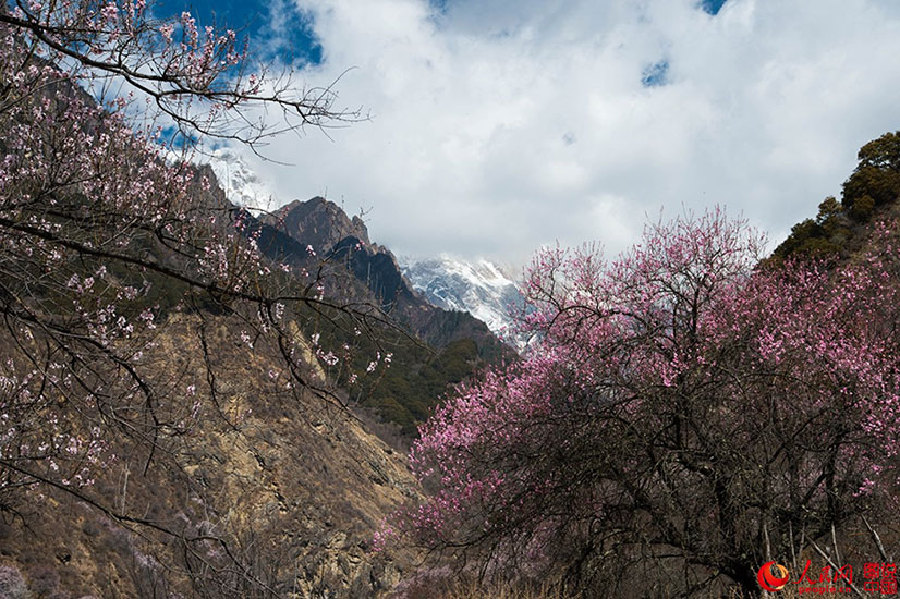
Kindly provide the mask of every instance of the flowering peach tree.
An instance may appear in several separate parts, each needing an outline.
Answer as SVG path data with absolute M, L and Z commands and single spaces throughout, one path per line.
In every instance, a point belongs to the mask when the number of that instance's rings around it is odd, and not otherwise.
M 756 592 L 755 572 L 769 555 L 784 557 L 804 539 L 815 539 L 883 501 L 896 483 L 895 458 L 900 406 L 900 350 L 896 333 L 898 297 L 893 233 L 881 230 L 881 251 L 834 271 L 815 263 L 791 263 L 775 269 L 759 266 L 761 239 L 751 228 L 718 212 L 649 226 L 640 244 L 612 261 L 593 249 L 541 251 L 527 274 L 525 292 L 536 310 L 525 318 L 524 327 L 542 336 L 542 344 L 520 363 L 485 373 L 478 381 L 460 388 L 424 426 L 411 454 L 412 467 L 430 494 L 426 502 L 401 514 L 380 534 L 379 543 L 398 535 L 441 554 L 474 557 L 483 575 L 528 577 L 563 570 L 569 583 L 610 593 L 614 585 L 640 585 L 641 592 L 693 592 L 720 580 Z
M 232 206 L 211 187 L 210 173 L 173 157 L 190 158 L 190 139 L 238 140 L 256 146 L 268 135 L 308 125 L 320 127 L 356 116 L 333 109 L 334 94 L 330 89 L 304 90 L 286 79 L 252 71 L 235 32 L 199 26 L 188 12 L 168 21 L 153 20 L 143 0 L 18 0 L 0 3 L 0 271 L 0 511 L 11 512 L 54 491 L 91 505 L 118 522 L 142 524 L 186 543 L 221 543 L 220 553 L 232 556 L 222 536 L 178 534 L 125 509 L 125 503 L 91 491 L 95 481 L 127 452 L 144 472 L 158 458 L 174 459 L 197 428 L 203 412 L 212 410 L 233 429 L 241 423 L 222 410 L 216 367 L 204 328 L 200 329 L 205 372 L 178 372 L 173 361 L 161 362 L 158 338 L 168 316 L 175 312 L 226 319 L 235 345 L 249 363 L 264 345 L 280 359 L 261 369 L 270 386 L 288 394 L 315 391 L 327 400 L 335 398 L 309 365 L 317 360 L 331 367 L 349 362 L 350 346 L 334 351 L 304 342 L 295 323 L 301 313 L 328 319 L 345 318 L 352 330 L 364 331 L 376 311 L 335 298 L 316 271 L 264 259 L 258 243 L 260 229 L 249 214 Z M 284 118 L 275 122 L 258 119 L 259 107 L 278 110 Z M 181 132 L 176 144 L 164 142 L 173 129 Z

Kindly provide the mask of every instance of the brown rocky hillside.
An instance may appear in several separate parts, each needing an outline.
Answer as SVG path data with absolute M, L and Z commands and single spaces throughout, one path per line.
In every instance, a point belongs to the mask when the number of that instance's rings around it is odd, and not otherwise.
M 372 597 L 399 580 L 411 556 L 372 554 L 371 539 L 382 519 L 401 502 L 419 493 L 402 456 L 365 431 L 350 413 L 328 398 L 288 389 L 270 347 L 243 344 L 235 320 L 174 313 L 167 319 L 144 360 L 167 380 L 172 396 L 156 408 L 161 418 L 183 412 L 188 387 L 192 414 L 184 414 L 185 428 L 149 443 L 124 441 L 112 448 L 118 457 L 96 476 L 96 484 L 79 490 L 27 490 L 0 525 L 0 564 L 20 570 L 34 598 L 55 597 Z M 39 502 L 36 493 L 44 493 L 48 499 Z

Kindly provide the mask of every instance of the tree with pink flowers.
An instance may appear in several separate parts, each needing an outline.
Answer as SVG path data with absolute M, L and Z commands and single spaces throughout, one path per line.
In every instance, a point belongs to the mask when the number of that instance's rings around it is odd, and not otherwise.
M 144 1 L 17 0 L 0 4 L 0 276 L 0 512 L 20 514 L 23 507 L 52 495 L 73 497 L 119 523 L 134 525 L 182 544 L 186 570 L 192 558 L 211 581 L 237 580 L 256 590 L 260 583 L 233 553 L 225 535 L 195 528 L 192 534 L 126 509 L 126 502 L 94 492 L 95 482 L 127 452 L 143 472 L 161 460 L 177 473 L 184 438 L 196 431 L 201 413 L 209 410 L 233 430 L 241 424 L 237 416 L 223 411 L 211 337 L 225 329 L 250 363 L 263 345 L 281 359 L 259 375 L 282 394 L 317 393 L 326 401 L 335 400 L 310 364 L 310 355 L 340 366 L 348 361 L 349 346 L 335 353 L 304 342 L 296 324 L 301 315 L 338 320 L 361 332 L 378 311 L 326 297 L 325 281 L 311 273 L 263 259 L 248 214 L 231 206 L 210 188 L 210 172 L 191 166 L 192 139 L 208 137 L 245 142 L 256 149 L 268 135 L 359 118 L 358 113 L 335 109 L 332 89 L 305 89 L 286 77 L 275 78 L 254 69 L 234 32 L 199 26 L 188 12 L 167 21 L 153 20 Z M 179 372 L 160 355 L 158 337 L 167 317 L 176 311 L 197 316 L 205 371 Z M 261 109 L 275 111 L 283 118 L 263 121 Z M 226 557 L 214 562 L 198 546 Z
M 609 596 L 629 589 L 645 596 L 665 593 L 688 595 L 716 584 L 737 584 L 749 593 L 757 592 L 756 571 L 768 559 L 789 559 L 790 551 L 883 506 L 898 479 L 894 464 L 900 409 L 900 372 L 894 231 L 881 228 L 877 252 L 835 271 L 816 263 L 790 263 L 776 269 L 758 267 L 763 242 L 750 227 L 716 212 L 649 225 L 640 244 L 612 261 L 593 248 L 541 251 L 527 273 L 525 290 L 536 311 L 524 318 L 524 326 L 543 340 L 523 362 L 486 373 L 478 381 L 460 388 L 423 427 L 410 459 L 429 496 L 424 503 L 397 516 L 378 541 L 399 535 L 490 577 L 527 579 L 562 572 L 568 586 L 594 596 Z

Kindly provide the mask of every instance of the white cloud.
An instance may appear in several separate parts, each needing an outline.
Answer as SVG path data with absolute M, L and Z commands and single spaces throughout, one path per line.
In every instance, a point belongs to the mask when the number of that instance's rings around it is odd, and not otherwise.
M 667 215 L 722 203 L 767 230 L 777 242 L 798 219 L 813 215 L 821 198 L 835 193 L 853 167 L 858 146 L 885 132 L 900 129 L 895 110 L 900 100 L 900 13 L 890 0 L 778 0 L 729 0 L 716 17 L 697 9 L 695 0 L 574 1 L 570 2 L 449 0 L 445 14 L 435 13 L 426 0 L 294 0 L 315 17 L 315 30 L 325 50 L 325 63 L 304 74 L 312 84 L 328 83 L 349 67 L 356 67 L 340 81 L 341 103 L 367 106 L 374 119 L 330 132 L 333 142 L 317 132 L 279 138 L 266 153 L 297 166 L 256 165 L 286 201 L 324 193 L 353 213 L 372 208 L 367 217 L 371 237 L 403 254 L 492 255 L 520 265 L 541 244 L 601 241 L 614 253 L 634 242 L 646 213 L 653 218 L 664 205 Z M 640 86 L 643 69 L 661 60 L 669 61 L 668 85 L 647 89 Z

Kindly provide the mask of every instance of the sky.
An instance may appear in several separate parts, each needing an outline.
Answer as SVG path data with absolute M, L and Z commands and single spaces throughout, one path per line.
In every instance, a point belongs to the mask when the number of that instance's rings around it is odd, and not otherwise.
M 252 166 L 269 183 L 279 203 L 325 194 L 352 215 L 364 214 L 371 238 L 398 253 L 425 257 L 445 252 L 471 258 L 482 255 L 515 266 L 524 265 L 540 245 L 600 242 L 612 256 L 638 241 L 645 222 L 721 205 L 768 233 L 772 247 L 782 240 L 795 222 L 815 215 L 817 205 L 828 195 L 839 195 L 841 184 L 853 170 L 860 145 L 900 126 L 900 3 L 895 0 L 434 0 L 193 0 L 198 18 L 240 27 L 260 56 L 292 64 L 298 80 L 312 86 L 336 83 L 339 107 L 364 108 L 371 118 L 348 126 L 277 137 L 262 152 L 275 162 L 251 160 Z M 181 0 L 165 0 L 157 11 L 181 11 Z

